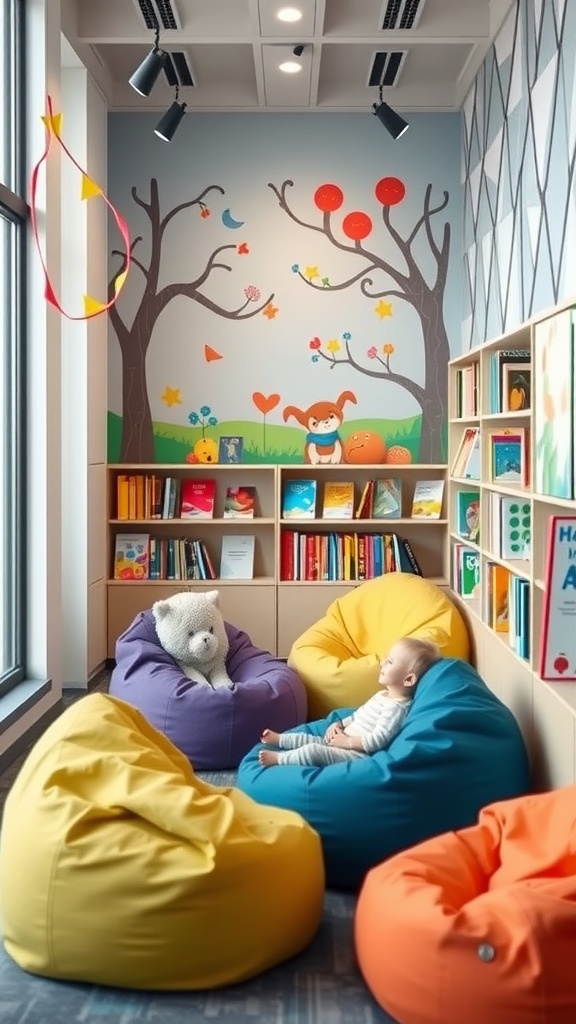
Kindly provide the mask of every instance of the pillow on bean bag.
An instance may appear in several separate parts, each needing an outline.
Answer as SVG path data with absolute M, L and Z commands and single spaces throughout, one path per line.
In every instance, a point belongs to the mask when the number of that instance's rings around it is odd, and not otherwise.
M 207 785 L 195 776 L 187 759 L 134 708 L 104 694 L 94 694 L 81 698 L 47 729 L 27 758 L 6 801 L 0 843 L 0 903 L 5 949 L 22 969 L 46 977 L 138 989 L 207 989 L 245 980 L 300 952 L 312 939 L 323 912 L 324 878 L 319 838 L 297 814 L 258 805 L 237 790 Z M 264 907 L 272 911 L 255 924 Z
M 473 667 L 459 659 L 441 659 L 422 676 L 405 722 L 388 749 L 353 761 L 322 767 L 284 765 L 262 768 L 258 760 L 261 743 L 248 753 L 238 768 L 238 787 L 260 803 L 289 808 L 302 814 L 321 836 L 329 885 L 353 888 L 360 883 L 367 869 L 405 848 L 441 832 L 471 825 L 485 804 L 526 793 L 530 787 L 528 761 L 522 736 L 512 712 L 490 691 Z M 315 735 L 323 735 L 330 722 L 350 712 L 348 708 L 302 728 Z
M 554 791 L 495 804 L 482 810 L 477 824 L 467 829 L 438 836 L 376 867 L 368 874 L 358 900 L 355 921 L 355 943 L 360 969 L 376 1001 L 405 1024 L 572 1024 L 576 1018 L 576 981 L 574 963 L 576 927 L 576 785 Z
M 216 770 L 236 767 L 244 754 L 253 746 L 266 726 L 282 731 L 305 719 L 307 712 L 306 691 L 295 670 L 269 653 L 254 646 L 246 633 L 229 624 L 225 624 L 230 646 L 226 662 L 227 672 L 235 684 L 233 688 L 198 685 L 185 675 L 170 655 L 163 649 L 157 636 L 153 611 L 140 612 L 118 640 L 116 646 L 116 665 L 111 676 L 109 693 L 133 704 L 190 759 L 195 770 Z
M 394 643 L 403 636 L 424 637 L 438 641 L 444 655 L 467 660 L 469 655 L 469 636 L 463 617 L 446 592 L 430 581 L 408 573 L 394 572 L 362 584 L 331 604 L 324 617 L 302 634 L 293 644 L 288 662 L 298 673 L 307 690 L 309 720 L 323 717 L 336 708 L 350 705 L 358 706 L 378 690 L 379 661 Z

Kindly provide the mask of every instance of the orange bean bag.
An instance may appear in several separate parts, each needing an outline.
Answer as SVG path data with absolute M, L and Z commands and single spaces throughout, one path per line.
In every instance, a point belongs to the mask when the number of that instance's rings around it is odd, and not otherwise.
M 494 803 L 481 811 L 477 825 L 461 831 L 446 833 L 414 847 L 373 868 L 366 877 L 358 899 L 355 920 L 355 944 L 360 970 L 377 1003 L 404 1024 L 574 1024 L 576 1017 L 576 785 L 555 791 Z

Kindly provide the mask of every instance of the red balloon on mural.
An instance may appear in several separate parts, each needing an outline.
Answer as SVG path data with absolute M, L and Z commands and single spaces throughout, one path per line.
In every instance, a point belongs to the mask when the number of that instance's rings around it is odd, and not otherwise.
M 398 178 L 391 175 L 380 180 L 375 187 L 375 194 L 377 199 L 382 205 L 389 206 L 394 205 L 402 201 L 406 192 L 405 184 Z
M 367 237 L 372 231 L 372 222 L 370 217 L 362 211 L 355 211 L 346 215 L 343 221 L 342 226 L 343 230 L 347 237 L 353 240 L 361 240 Z
M 342 190 L 336 184 L 326 183 L 318 187 L 314 195 L 314 201 L 317 208 L 324 212 L 333 212 L 340 208 L 344 198 Z

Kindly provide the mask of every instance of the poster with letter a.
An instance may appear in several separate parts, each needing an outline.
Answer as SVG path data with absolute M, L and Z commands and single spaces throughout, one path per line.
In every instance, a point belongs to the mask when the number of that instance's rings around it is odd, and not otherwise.
M 549 520 L 542 626 L 542 635 L 539 672 L 542 679 L 549 681 L 576 681 L 576 516 L 551 516 Z

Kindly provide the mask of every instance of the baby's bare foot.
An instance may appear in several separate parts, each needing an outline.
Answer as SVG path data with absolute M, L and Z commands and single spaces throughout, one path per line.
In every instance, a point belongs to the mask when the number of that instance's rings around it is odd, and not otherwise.
M 265 729 L 261 736 L 261 742 L 268 745 L 279 745 L 279 733 L 273 731 L 269 729 Z
M 264 767 L 274 766 L 278 764 L 278 753 L 271 751 L 265 750 L 261 750 L 258 756 L 260 764 Z

